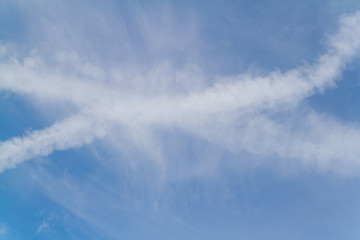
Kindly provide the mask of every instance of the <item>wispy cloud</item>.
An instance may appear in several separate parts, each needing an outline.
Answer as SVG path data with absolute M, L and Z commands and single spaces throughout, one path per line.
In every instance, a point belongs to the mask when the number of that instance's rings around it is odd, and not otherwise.
M 156 64 L 151 68 L 142 68 L 135 66 L 96 63 L 76 53 L 53 52 L 42 54 L 34 51 L 27 57 L 21 58 L 9 53 L 0 64 L 0 90 L 13 92 L 33 101 L 40 109 L 45 105 L 67 104 L 72 110 L 66 113 L 69 117 L 59 121 L 45 129 L 33 131 L 22 137 L 15 137 L 0 143 L 0 172 L 13 167 L 26 160 L 50 154 L 54 151 L 63 150 L 88 144 L 97 138 L 106 138 L 120 126 L 125 126 L 131 133 L 143 129 L 162 128 L 178 128 L 234 151 L 244 150 L 256 154 L 275 154 L 284 159 L 300 159 L 307 164 L 325 168 L 348 171 L 360 165 L 357 161 L 359 149 L 356 143 L 360 137 L 360 130 L 354 125 L 340 123 L 333 118 L 308 111 L 295 121 L 292 116 L 298 115 L 297 108 L 304 99 L 333 85 L 349 62 L 358 55 L 360 44 L 360 13 L 341 16 L 338 29 L 334 34 L 328 37 L 326 52 L 318 57 L 313 64 L 306 64 L 287 71 L 275 71 L 264 74 L 245 73 L 241 75 L 214 77 L 194 65 L 186 65 L 180 68 L 168 63 Z M 285 123 L 281 123 L 273 117 L 275 113 L 289 112 Z M 148 42 L 157 42 L 158 38 L 147 31 L 145 24 L 145 29 L 140 29 L 143 35 L 149 37 Z M 153 158 L 161 158 L 161 153 L 156 153 Z M 8 52 L 3 45 L 1 52 Z M 149 146 L 149 152 L 156 148 Z M 167 165 L 166 160 L 159 165 Z M 138 144 L 140 139 L 133 138 Z M 55 57 L 47 57 L 53 53 Z
M 55 124 L 46 129 L 39 131 L 34 131 L 25 137 L 19 138 L 14 138 L 5 142 L 0 145 L 0 157 L 2 160 L 1 170 L 8 168 L 15 167 L 18 163 L 30 158 L 40 156 L 46 156 L 55 150 L 64 150 L 69 148 L 82 146 L 84 144 L 92 142 L 95 137 L 101 137 L 103 134 L 103 130 L 89 121 L 91 119 L 80 116 L 76 116 L 68 119 L 57 124 Z
M 46 229 L 49 228 L 50 225 L 49 224 L 47 221 L 43 220 L 41 224 L 39 226 L 36 232 L 39 233 L 40 233 Z

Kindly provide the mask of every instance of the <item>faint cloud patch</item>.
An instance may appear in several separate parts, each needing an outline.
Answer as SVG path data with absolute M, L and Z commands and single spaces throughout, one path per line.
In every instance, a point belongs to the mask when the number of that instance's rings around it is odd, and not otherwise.
M 48 222 L 49 221 L 43 220 L 39 227 L 38 228 L 36 232 L 39 234 L 40 233 L 47 229 L 49 229 L 50 225 Z
M 0 226 L 0 235 L 5 235 L 7 232 L 7 228 L 4 226 Z

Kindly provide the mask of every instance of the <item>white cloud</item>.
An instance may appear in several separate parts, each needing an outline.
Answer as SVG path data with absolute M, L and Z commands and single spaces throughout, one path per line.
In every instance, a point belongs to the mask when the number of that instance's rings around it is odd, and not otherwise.
M 333 85 L 335 80 L 339 78 L 347 63 L 357 56 L 360 45 L 360 13 L 341 17 L 338 31 L 328 38 L 326 52 L 311 65 L 304 65 L 285 72 L 275 71 L 264 75 L 246 74 L 235 76 L 224 76 L 217 78 L 218 82 L 210 86 L 207 83 L 211 77 L 195 66 L 185 66 L 182 70 L 166 63 L 158 65 L 149 70 L 140 69 L 134 66 L 132 70 L 125 70 L 126 66 L 103 66 L 84 59 L 75 54 L 57 54 L 55 58 L 47 58 L 35 52 L 29 57 L 22 59 L 11 57 L 0 62 L 0 90 L 10 91 L 34 101 L 40 109 L 45 104 L 56 104 L 63 103 L 73 107 L 69 113 L 70 117 L 42 130 L 34 131 L 23 137 L 16 137 L 0 143 L 0 172 L 13 167 L 26 160 L 40 156 L 46 156 L 57 150 L 63 150 L 88 144 L 96 138 L 103 138 L 112 133 L 113 129 L 120 125 L 132 130 L 147 129 L 154 127 L 176 127 L 233 150 L 244 150 L 257 154 L 276 154 L 282 158 L 300 159 L 307 164 L 332 169 L 346 169 L 360 166 L 357 160 L 358 150 L 356 144 L 360 136 L 359 127 L 342 124 L 329 117 L 321 116 L 311 112 L 302 118 L 302 124 L 291 119 L 291 114 L 302 100 Z M 289 118 L 285 124 L 281 124 L 268 113 L 289 111 Z M 160 150 L 153 151 L 156 147 L 145 142 L 152 142 L 143 137 L 139 140 L 134 140 L 154 152 L 154 158 L 163 158 Z M 78 113 L 73 113 L 74 107 Z
M 83 116 L 74 116 L 76 117 L 71 117 L 59 123 L 56 123 L 46 129 L 39 131 L 33 131 L 27 136 L 20 138 L 13 138 L 0 144 L 0 160 L 1 158 L 0 172 L 5 169 L 14 167 L 19 163 L 27 159 L 39 156 L 46 156 L 50 154 L 55 150 L 64 150 L 70 148 L 82 146 L 84 144 L 92 142 L 95 137 L 100 137 L 104 135 L 102 128 L 98 126 L 99 124 L 94 124 L 92 120 Z
M 39 226 L 36 232 L 39 233 L 40 233 L 46 229 L 48 229 L 50 225 L 49 224 L 47 221 L 43 220 L 41 224 Z

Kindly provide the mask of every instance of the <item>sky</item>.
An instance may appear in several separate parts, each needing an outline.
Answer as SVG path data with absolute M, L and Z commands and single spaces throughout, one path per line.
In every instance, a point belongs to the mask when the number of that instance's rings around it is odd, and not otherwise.
M 360 206 L 360 109 L 360 2 L 353 0 L 328 0 L 186 1 L 44 0 L 0 0 L 0 240 L 81 239 L 190 239 L 292 240 L 303 239 L 360 239 Z

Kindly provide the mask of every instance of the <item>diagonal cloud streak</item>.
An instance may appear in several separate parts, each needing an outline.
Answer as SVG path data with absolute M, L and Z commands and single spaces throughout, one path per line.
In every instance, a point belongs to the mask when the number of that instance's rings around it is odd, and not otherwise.
M 101 128 L 98 123 L 94 123 L 91 119 L 84 116 L 79 115 L 71 117 L 42 130 L 32 132 L 27 136 L 20 138 L 16 137 L 0 144 L 0 172 L 6 169 L 15 167 L 19 163 L 25 160 L 40 156 L 46 156 L 57 150 L 65 150 L 71 148 L 78 147 L 91 142 L 96 138 L 100 138 L 104 136 L 104 129 Z
M 284 72 L 275 71 L 263 76 L 248 74 L 236 76 L 224 76 L 218 79 L 218 83 L 212 86 L 203 86 L 201 90 L 185 85 L 185 91 L 175 91 L 171 94 L 168 93 L 169 86 L 175 83 L 170 79 L 163 85 L 159 86 L 159 79 L 164 79 L 165 72 L 152 72 L 130 79 L 125 83 L 112 73 L 112 69 L 107 69 L 80 59 L 75 55 L 57 55 L 50 64 L 39 56 L 28 57 L 23 60 L 10 57 L 0 63 L 0 91 L 9 91 L 42 102 L 65 103 L 76 107 L 79 113 L 42 130 L 34 131 L 22 138 L 16 137 L 0 143 L 0 172 L 13 167 L 26 160 L 41 156 L 46 156 L 57 150 L 63 150 L 88 144 L 97 138 L 104 137 L 112 126 L 123 125 L 130 127 L 141 126 L 147 127 L 156 126 L 176 126 L 214 142 L 231 141 L 227 145 L 237 145 L 233 147 L 256 153 L 264 152 L 277 155 L 284 158 L 298 158 L 308 161 L 313 160 L 321 166 L 324 159 L 342 159 L 354 164 L 356 145 L 346 148 L 351 153 L 343 157 L 344 146 L 339 150 L 321 152 L 317 146 L 319 144 L 329 151 L 332 147 L 331 139 L 327 141 L 328 133 L 322 134 L 318 140 L 314 142 L 311 133 L 307 136 L 299 136 L 299 132 L 292 136 L 286 134 L 287 128 L 276 124 L 264 111 L 280 112 L 285 110 L 281 107 L 288 104 L 294 108 L 304 99 L 332 85 L 352 59 L 358 55 L 360 44 L 360 13 L 341 17 L 338 31 L 328 38 L 327 51 L 317 59 L 313 65 L 306 65 Z M 359 131 L 356 127 L 346 126 L 333 122 L 340 129 L 346 129 L 345 135 L 340 131 L 335 134 L 336 137 L 345 136 L 351 140 L 358 139 Z M 232 129 L 240 119 L 244 124 L 232 138 L 221 137 L 223 129 Z M 316 117 L 317 123 L 311 126 L 314 131 L 322 124 L 329 121 Z M 264 143 L 268 141 L 263 148 L 253 148 L 256 144 L 251 138 Z M 166 70 L 175 75 L 179 70 L 170 68 Z M 313 123 L 314 117 L 305 118 L 307 123 Z M 189 70 L 185 69 L 181 72 L 190 77 Z M 67 65 L 75 64 L 68 72 Z M 130 84 L 139 79 L 140 83 L 136 85 Z M 147 92 L 146 89 L 158 89 L 153 92 Z M 232 116 L 234 112 L 238 116 L 234 120 Z M 205 127 L 213 124 L 217 125 L 214 127 Z M 314 112 L 309 116 L 317 116 Z M 289 143 L 291 136 L 295 138 Z M 193 82 L 198 82 L 194 77 Z

